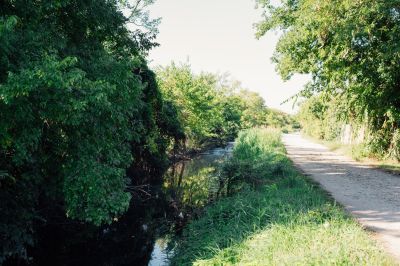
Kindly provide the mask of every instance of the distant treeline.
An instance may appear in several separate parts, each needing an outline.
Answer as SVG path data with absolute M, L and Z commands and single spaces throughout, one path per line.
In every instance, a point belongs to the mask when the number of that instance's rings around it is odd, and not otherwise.
M 289 79 L 294 73 L 309 74 L 313 79 L 298 96 L 310 97 L 319 94 L 304 104 L 302 112 L 303 127 L 310 133 L 326 139 L 331 139 L 337 137 L 339 129 L 344 123 L 353 125 L 353 129 L 362 126 L 367 130 L 364 150 L 366 154 L 382 157 L 400 158 L 400 0 L 381 0 L 358 1 L 350 0 L 328 1 L 284 1 L 278 6 L 271 4 L 269 0 L 256 0 L 265 13 L 265 19 L 258 24 L 258 37 L 262 36 L 268 31 L 278 29 L 283 32 L 277 45 L 273 60 L 277 63 L 277 68 L 283 78 Z
M 132 186 L 151 182 L 161 174 L 168 164 L 168 154 L 177 149 L 200 149 L 211 143 L 221 143 L 234 138 L 240 129 L 256 125 L 285 127 L 290 118 L 266 108 L 261 97 L 254 93 L 236 88 L 234 84 L 224 83 L 220 77 L 210 74 L 193 75 L 188 66 L 159 68 L 157 77 L 147 66 L 146 57 L 148 51 L 158 44 L 154 42 L 157 20 L 150 20 L 144 8 L 153 0 L 136 2 L 111 0 L 85 0 L 43 1 L 5 0 L 0 3 L 0 227 L 0 264 L 7 259 L 27 259 L 30 255 L 27 250 L 39 241 L 38 231 L 48 225 L 57 226 L 79 223 L 99 225 L 111 223 L 128 210 L 132 195 Z M 127 25 L 139 24 L 143 26 L 135 30 L 129 30 Z
M 161 67 L 156 71 L 158 83 L 165 101 L 172 103 L 176 110 L 180 126 L 181 125 L 185 138 L 184 146 L 188 149 L 200 149 L 212 143 L 219 143 L 234 140 L 240 130 L 255 127 L 273 127 L 288 131 L 298 126 L 293 118 L 289 115 L 266 107 L 264 99 L 257 93 L 242 88 L 239 82 L 227 79 L 226 76 L 209 73 L 194 74 L 188 64 L 183 64 L 177 65 L 174 63 L 166 67 Z

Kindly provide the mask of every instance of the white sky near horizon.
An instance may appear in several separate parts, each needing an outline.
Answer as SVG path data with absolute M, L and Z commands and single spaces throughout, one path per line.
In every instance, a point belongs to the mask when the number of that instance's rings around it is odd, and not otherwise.
M 161 17 L 162 19 L 157 40 L 160 46 L 155 48 L 150 52 L 149 59 L 151 67 L 169 65 L 172 61 L 176 63 L 188 61 L 195 73 L 208 72 L 230 73 L 232 78 L 241 82 L 244 88 L 257 92 L 265 99 L 267 106 L 291 113 L 296 112 L 292 108 L 292 103 L 281 105 L 283 101 L 297 93 L 310 78 L 306 76 L 294 76 L 290 81 L 284 82 L 275 70 L 275 65 L 270 61 L 279 37 L 277 33 L 270 32 L 258 41 L 255 37 L 255 30 L 252 25 L 261 20 L 261 9 L 255 9 L 255 0 L 158 0 L 150 9 L 151 17 Z

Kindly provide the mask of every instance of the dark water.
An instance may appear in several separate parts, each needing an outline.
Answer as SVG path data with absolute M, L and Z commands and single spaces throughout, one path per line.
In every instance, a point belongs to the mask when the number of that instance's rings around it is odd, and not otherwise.
M 180 226 L 184 226 L 185 222 L 197 215 L 205 205 L 219 196 L 221 187 L 218 176 L 219 165 L 231 154 L 233 143 L 229 143 L 227 147 L 213 149 L 196 157 L 189 161 L 183 161 L 176 164 L 169 169 L 166 174 L 164 180 L 163 188 L 168 202 L 170 202 L 175 210 L 175 231 L 171 231 L 166 234 L 159 234 L 155 242 L 148 265 L 150 266 L 169 265 L 169 259 L 173 254 L 174 243 L 173 234 L 179 233 Z
M 220 189 L 218 174 L 218 167 L 231 152 L 233 144 L 231 143 L 225 148 L 216 148 L 197 156 L 191 160 L 179 162 L 169 168 L 164 175 L 163 183 L 136 187 L 131 206 L 125 215 L 110 225 L 99 228 L 81 223 L 53 224 L 47 226 L 38 232 L 38 239 L 35 249 L 29 251 L 32 260 L 31 265 L 105 265 L 109 266 L 120 265 L 168 265 L 168 259 L 174 252 L 175 242 L 186 222 L 200 214 L 203 207 L 218 196 Z M 10 265 L 22 265 L 26 264 L 10 262 Z

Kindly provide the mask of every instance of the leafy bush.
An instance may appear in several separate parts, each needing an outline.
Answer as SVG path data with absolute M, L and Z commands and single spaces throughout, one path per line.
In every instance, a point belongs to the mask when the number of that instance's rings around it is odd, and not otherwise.
M 300 122 L 302 129 L 304 133 L 310 136 L 318 139 L 331 141 L 334 140 L 339 140 L 341 131 L 344 122 L 340 121 L 340 113 L 337 111 L 338 107 L 335 99 L 326 100 L 322 94 L 311 97 L 301 104 L 300 110 L 297 117 Z
M 369 120 L 367 114 L 363 119 L 347 118 L 343 114 L 343 104 L 346 104 L 342 96 L 330 97 L 322 93 L 310 98 L 302 103 L 299 114 L 297 116 L 301 124 L 303 132 L 307 135 L 318 139 L 330 141 L 339 141 L 345 124 L 350 125 L 352 135 L 356 137 L 359 129 L 364 127 L 365 133 L 364 139 L 359 143 L 352 144 L 351 151 L 352 156 L 357 159 L 361 159 L 366 157 L 370 157 L 380 159 L 387 159 L 400 160 L 400 134 L 394 118 L 388 119 L 382 123 L 377 124 Z

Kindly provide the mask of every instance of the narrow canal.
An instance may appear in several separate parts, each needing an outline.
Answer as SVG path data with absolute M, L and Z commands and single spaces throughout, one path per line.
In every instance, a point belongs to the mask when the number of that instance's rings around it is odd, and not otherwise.
M 223 161 L 231 154 L 233 143 L 229 143 L 225 148 L 215 148 L 196 156 L 190 160 L 181 161 L 173 165 L 165 172 L 161 182 L 152 185 L 136 186 L 132 192 L 133 196 L 132 203 L 127 213 L 111 224 L 100 228 L 82 223 L 56 224 L 48 226 L 38 233 L 39 238 L 35 249 L 29 251 L 33 258 L 31 265 L 63 265 L 67 266 L 78 265 L 105 265 L 109 266 L 130 265 L 147 265 L 156 266 L 169 265 L 169 259 L 173 254 L 175 247 L 175 243 L 186 223 L 200 214 L 204 206 L 214 200 L 221 194 L 219 176 L 218 172 Z M 8 265 L 22 265 L 12 263 Z
M 164 177 L 164 184 L 163 189 L 168 201 L 172 205 L 175 210 L 175 228 L 166 234 L 160 234 L 156 239 L 148 266 L 169 265 L 169 259 L 173 254 L 175 246 L 175 237 L 179 237 L 179 233 L 182 226 L 189 220 L 200 213 L 204 206 L 218 197 L 221 189 L 218 172 L 222 163 L 231 153 L 233 147 L 233 143 L 229 143 L 225 148 L 216 148 L 203 153 L 189 161 L 182 161 L 174 165 L 169 169 Z

